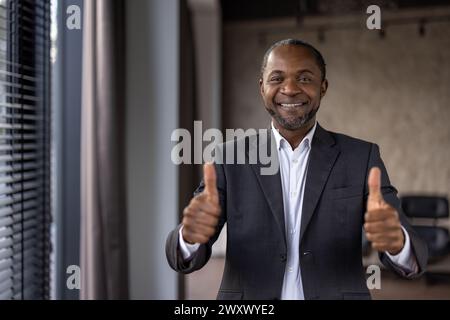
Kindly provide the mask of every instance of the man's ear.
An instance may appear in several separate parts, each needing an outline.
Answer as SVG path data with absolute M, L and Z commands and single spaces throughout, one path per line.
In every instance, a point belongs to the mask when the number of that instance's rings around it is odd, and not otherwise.
M 321 88 L 321 97 L 322 99 L 325 95 L 328 88 L 328 81 L 329 80 L 325 79 L 322 81 Z
M 264 91 L 263 80 L 261 77 L 259 80 L 260 91 L 261 95 L 264 95 Z

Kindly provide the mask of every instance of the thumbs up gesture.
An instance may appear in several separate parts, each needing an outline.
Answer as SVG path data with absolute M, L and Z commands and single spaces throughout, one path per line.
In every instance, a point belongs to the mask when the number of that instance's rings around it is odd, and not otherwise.
M 214 235 L 216 227 L 218 223 L 221 210 L 219 203 L 219 197 L 216 184 L 216 174 L 214 164 L 208 163 L 203 166 L 204 180 L 205 187 L 204 191 L 193 198 L 183 212 L 183 216 L 182 225 L 183 225 L 182 234 L 184 240 L 189 243 L 206 243 Z
M 365 222 L 364 227 L 367 239 L 372 242 L 372 247 L 379 251 L 388 252 L 392 255 L 398 254 L 403 248 L 405 239 L 396 209 L 391 206 L 384 201 L 380 186 L 381 184 L 381 172 L 379 168 L 375 167 L 370 169 L 368 181 L 369 193 L 367 204 L 367 210 L 365 216 Z

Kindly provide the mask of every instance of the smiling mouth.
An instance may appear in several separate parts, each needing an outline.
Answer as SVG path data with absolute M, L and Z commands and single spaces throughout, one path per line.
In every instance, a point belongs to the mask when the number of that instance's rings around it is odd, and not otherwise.
M 294 108 L 303 106 L 307 104 L 307 102 L 299 102 L 297 103 L 280 103 L 276 104 L 284 108 Z

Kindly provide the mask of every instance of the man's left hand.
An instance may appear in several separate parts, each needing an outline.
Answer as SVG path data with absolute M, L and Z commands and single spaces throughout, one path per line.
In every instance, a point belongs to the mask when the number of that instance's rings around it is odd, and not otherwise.
M 397 210 L 385 202 L 381 190 L 381 172 L 379 168 L 373 167 L 370 171 L 368 180 L 369 192 L 367 203 L 367 210 L 365 216 L 365 222 L 364 227 L 367 239 L 372 242 L 372 247 L 377 250 L 383 252 L 387 252 L 392 255 L 396 255 L 403 249 L 405 240 L 399 217 Z

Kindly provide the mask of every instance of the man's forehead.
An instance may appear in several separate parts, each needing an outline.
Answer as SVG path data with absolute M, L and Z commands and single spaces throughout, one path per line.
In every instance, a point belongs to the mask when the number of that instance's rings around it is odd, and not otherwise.
M 303 65 L 308 67 L 314 66 L 317 71 L 318 67 L 314 56 L 311 51 L 307 48 L 302 46 L 294 45 L 283 45 L 273 49 L 271 53 L 269 54 L 267 62 L 267 69 L 272 69 L 276 68 L 293 66 L 294 65 L 299 67 Z

